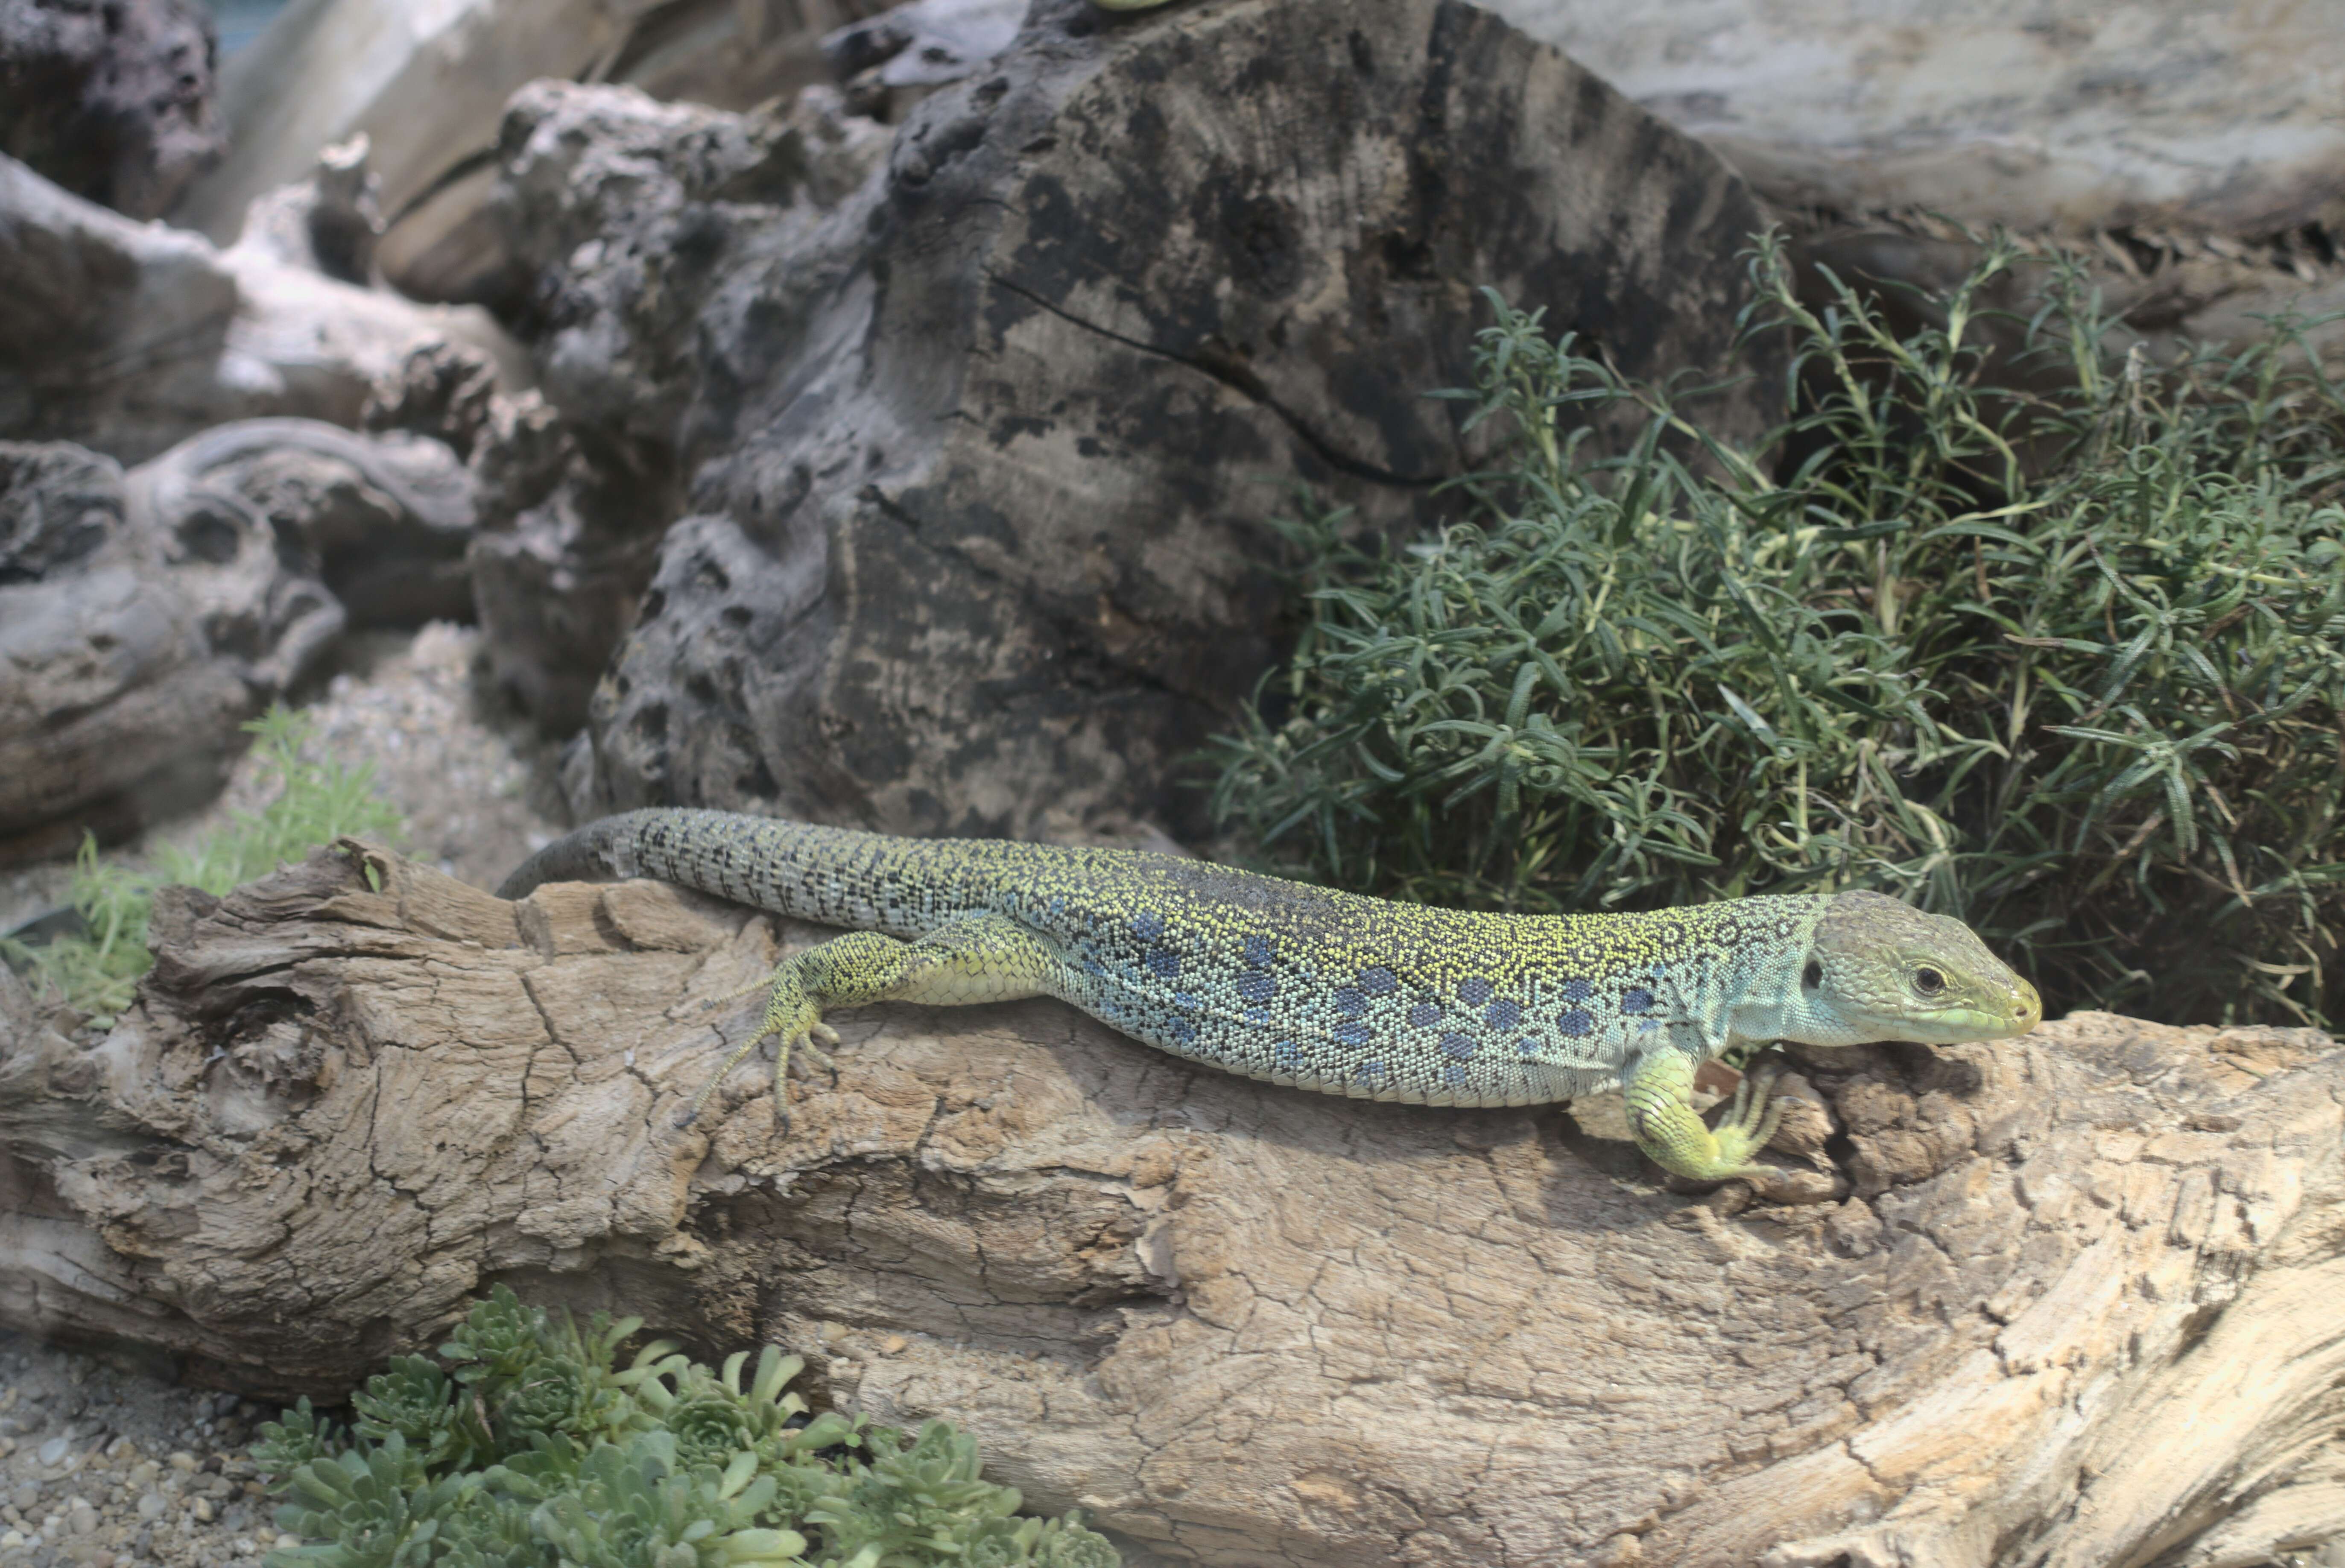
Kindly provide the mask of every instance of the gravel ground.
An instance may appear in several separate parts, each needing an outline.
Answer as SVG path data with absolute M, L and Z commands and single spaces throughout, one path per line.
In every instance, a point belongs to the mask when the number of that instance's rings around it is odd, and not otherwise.
M 0 1334 L 0 1568 L 51 1568 L 61 1563 L 99 1568 L 181 1568 L 252 1563 L 273 1546 L 298 1544 L 270 1523 L 274 1510 L 243 1452 L 259 1422 L 277 1413 L 228 1395 L 188 1390 L 10 1334 Z
M 281 1541 L 245 1449 L 276 1410 L 0 1331 L 0 1567 L 198 1568 L 251 1563 Z M 404 851 L 473 884 L 492 888 L 515 863 L 563 830 L 550 748 L 483 694 L 475 631 L 438 624 L 411 636 L 351 637 L 306 707 L 324 752 L 347 762 L 371 761 L 381 795 L 405 815 Z M 187 842 L 263 802 L 256 769 L 247 758 L 220 800 L 200 814 L 158 827 L 122 856 L 140 860 L 162 842 Z M 71 868 L 51 864 L 0 877 L 0 931 L 63 901 Z

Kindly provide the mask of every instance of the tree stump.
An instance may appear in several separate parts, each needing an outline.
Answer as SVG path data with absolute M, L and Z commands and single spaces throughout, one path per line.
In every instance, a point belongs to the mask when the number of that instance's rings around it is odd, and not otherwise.
M 1080 1503 L 1151 1561 L 1233 1564 L 2072 1564 L 2248 1563 L 2345 1531 L 2345 1342 L 2335 1304 L 2345 1292 L 2345 1055 L 2316 1031 L 2181 1029 L 2085 1013 L 2002 1044 L 1804 1053 L 1800 1066 L 1822 1105 L 1785 1142 L 1828 1166 L 1844 1198 L 1791 1209 L 1671 1192 L 1588 1107 L 1464 1112 L 1354 1103 L 1231 1078 L 1134 1044 L 1055 1003 L 845 1013 L 835 1072 L 801 1074 L 779 1126 L 766 1066 L 739 1068 L 693 1130 L 670 1125 L 756 1010 L 701 1006 L 821 933 L 653 883 L 549 886 L 514 905 L 348 840 L 221 901 L 176 893 L 158 912 L 156 968 L 137 1005 L 100 1041 L 61 1033 L 12 982 L 0 993 L 0 1321 L 65 1340 L 168 1352 L 189 1376 L 259 1396 L 338 1395 L 393 1351 L 429 1345 L 473 1295 L 502 1280 L 532 1299 L 633 1311 L 707 1351 L 773 1339 L 807 1355 L 824 1395 L 889 1420 L 946 1415 L 982 1434 L 995 1472 L 1048 1509 Z

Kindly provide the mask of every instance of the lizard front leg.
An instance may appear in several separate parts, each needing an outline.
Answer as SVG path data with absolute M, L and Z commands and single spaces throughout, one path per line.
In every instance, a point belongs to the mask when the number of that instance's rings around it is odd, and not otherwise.
M 724 1078 L 766 1036 L 780 1037 L 775 1076 L 777 1119 L 786 1119 L 785 1084 L 791 1050 L 801 1044 L 819 1055 L 812 1040 L 836 1045 L 838 1035 L 822 1020 L 825 1011 L 888 1001 L 954 1006 L 1042 995 L 1060 962 L 1055 952 L 1018 922 L 997 913 L 961 916 L 909 943 L 871 931 L 848 933 L 790 957 L 763 981 L 710 1003 L 712 1006 L 759 990 L 768 990 L 768 1002 L 758 1029 L 733 1051 L 675 1125 L 688 1126 Z
M 1666 1049 L 1649 1054 L 1624 1087 L 1628 1116 L 1638 1147 L 1665 1169 L 1694 1179 L 1716 1181 L 1740 1176 L 1771 1182 L 1783 1174 L 1751 1158 L 1772 1137 L 1782 1112 L 1770 1095 L 1774 1071 L 1746 1075 L 1726 1118 L 1714 1132 L 1704 1125 L 1689 1102 L 1697 1064 L 1693 1056 L 1680 1050 Z

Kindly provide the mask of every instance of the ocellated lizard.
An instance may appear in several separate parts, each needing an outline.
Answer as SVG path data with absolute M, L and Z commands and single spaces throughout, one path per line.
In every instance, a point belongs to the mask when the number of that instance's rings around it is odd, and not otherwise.
M 512 900 L 547 881 L 651 876 L 776 912 L 856 930 L 790 958 L 756 988 L 771 993 L 761 1027 L 711 1079 L 679 1125 L 688 1124 L 731 1067 L 767 1034 L 780 1036 L 776 1095 L 782 1095 L 792 1046 L 838 1041 L 825 1011 L 883 1001 L 955 1004 L 1053 995 L 1140 1042 L 1208 1065 L 1279 1084 L 1361 1098 L 1457 1106 L 1522 1105 L 1568 1099 L 1621 1085 L 1637 1145 L 1663 1168 L 1701 1180 L 1778 1174 L 1752 1161 L 1776 1124 L 1763 1083 L 1713 1133 L 1688 1103 L 1698 1064 L 1733 1047 L 1787 1040 L 1826 1047 L 1886 1040 L 1944 1044 L 2019 1035 L 2040 1021 L 2037 993 L 1960 923 L 1873 892 L 1763 896 L 1644 912 L 1533 916 L 1453 911 L 1392 902 L 1155 853 L 990 840 L 916 840 L 707 810 L 646 809 L 595 821 L 533 855 L 499 890 Z

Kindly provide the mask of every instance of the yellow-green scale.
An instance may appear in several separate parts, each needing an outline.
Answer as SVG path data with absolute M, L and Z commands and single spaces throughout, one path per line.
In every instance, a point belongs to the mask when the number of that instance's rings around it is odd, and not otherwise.
M 987 840 L 916 840 L 712 811 L 650 810 L 605 819 L 516 871 L 508 890 L 585 871 L 656 877 L 787 914 L 951 949 L 954 962 L 894 995 L 943 1003 L 1041 993 L 1059 997 L 1134 1039 L 1235 1074 L 1358 1098 L 1459 1105 L 1525 1105 L 1568 1098 L 1617 1084 L 1661 1050 L 1690 1064 L 1767 1020 L 1734 1017 L 1737 1008 L 1796 993 L 1798 967 L 1830 900 L 1776 896 L 1645 913 L 1531 917 L 1439 910 L 1380 901 L 1162 855 Z M 883 962 L 851 945 L 838 962 Z

